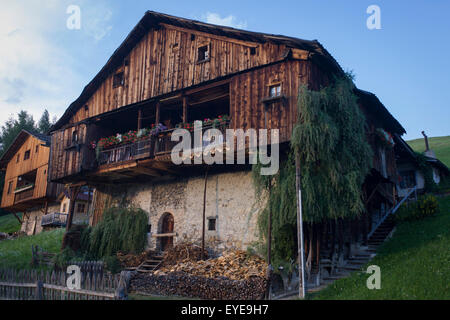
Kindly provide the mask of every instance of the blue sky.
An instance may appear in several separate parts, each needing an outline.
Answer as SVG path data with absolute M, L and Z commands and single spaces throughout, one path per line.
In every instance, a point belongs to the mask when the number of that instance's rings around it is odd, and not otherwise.
M 29 110 L 37 120 L 45 107 L 51 114 L 60 117 L 69 104 L 78 97 L 84 87 L 96 74 L 147 10 L 152 10 L 183 17 L 242 28 L 247 30 L 279 34 L 302 38 L 319 40 L 345 70 L 351 70 L 356 76 L 356 85 L 360 88 L 375 93 L 395 117 L 400 121 L 407 131 L 406 139 L 419 138 L 423 129 L 430 136 L 450 135 L 450 60 L 448 56 L 450 49 L 449 33 L 450 29 L 450 1 L 387 1 L 371 0 L 339 1 L 335 0 L 305 1 L 212 1 L 172 1 L 64 0 L 30 1 L 16 0 L 2 0 L 0 11 L 0 106 L 0 123 L 4 122 L 10 115 L 22 109 Z M 81 30 L 69 30 L 66 26 L 67 15 L 66 10 L 71 3 L 81 8 Z M 366 27 L 367 7 L 374 4 L 381 8 L 381 30 L 370 30 Z

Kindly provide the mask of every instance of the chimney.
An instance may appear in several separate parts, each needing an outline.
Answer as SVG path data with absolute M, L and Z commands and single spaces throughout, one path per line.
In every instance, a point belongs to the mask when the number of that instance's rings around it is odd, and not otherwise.
M 431 158 L 436 158 L 434 151 L 430 150 L 429 145 L 428 138 L 424 131 L 421 132 L 424 137 L 426 149 L 424 153 L 427 156 Z
M 425 152 L 429 151 L 430 150 L 429 147 L 428 138 L 424 131 L 421 132 L 424 137 L 426 149 Z

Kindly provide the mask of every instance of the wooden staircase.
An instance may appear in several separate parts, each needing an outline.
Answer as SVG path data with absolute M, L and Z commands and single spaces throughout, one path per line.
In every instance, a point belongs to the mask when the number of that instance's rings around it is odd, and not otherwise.
M 161 265 L 163 261 L 163 255 L 160 253 L 155 252 L 148 255 L 151 256 L 147 259 L 136 268 L 136 271 L 142 273 L 149 273 L 154 271 L 158 269 Z

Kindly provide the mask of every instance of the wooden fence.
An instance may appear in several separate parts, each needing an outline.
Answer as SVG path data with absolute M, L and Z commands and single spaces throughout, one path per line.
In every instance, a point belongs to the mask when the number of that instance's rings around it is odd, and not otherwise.
M 67 286 L 67 279 L 69 275 L 64 271 L 48 271 L 26 270 L 0 269 L 0 299 L 7 300 L 112 300 L 116 299 L 120 280 L 120 275 L 104 274 L 99 274 L 95 272 L 81 272 L 81 289 L 69 289 Z

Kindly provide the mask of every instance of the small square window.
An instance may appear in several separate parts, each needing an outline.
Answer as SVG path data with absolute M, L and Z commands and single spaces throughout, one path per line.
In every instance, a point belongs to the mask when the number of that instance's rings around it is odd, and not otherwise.
M 201 62 L 209 60 L 209 45 L 207 45 L 198 48 L 198 62 Z
M 113 88 L 114 88 L 125 85 L 124 84 L 124 72 L 118 72 L 120 73 L 116 73 L 113 78 Z
M 250 55 L 255 55 L 256 53 L 256 48 L 255 47 L 251 47 L 250 50 Z
M 82 213 L 86 212 L 85 211 L 85 204 L 81 203 L 79 203 L 77 208 L 77 212 Z
M 215 231 L 216 229 L 216 219 L 214 218 L 208 218 L 208 231 Z
M 8 189 L 7 194 L 11 194 L 12 191 L 13 181 L 10 181 L 8 185 Z
M 31 151 L 29 150 L 27 150 L 24 155 L 24 160 L 28 160 L 30 157 L 30 155 Z
M 269 96 L 272 97 L 277 97 L 281 96 L 281 84 L 276 84 L 278 85 L 273 85 L 269 87 Z

